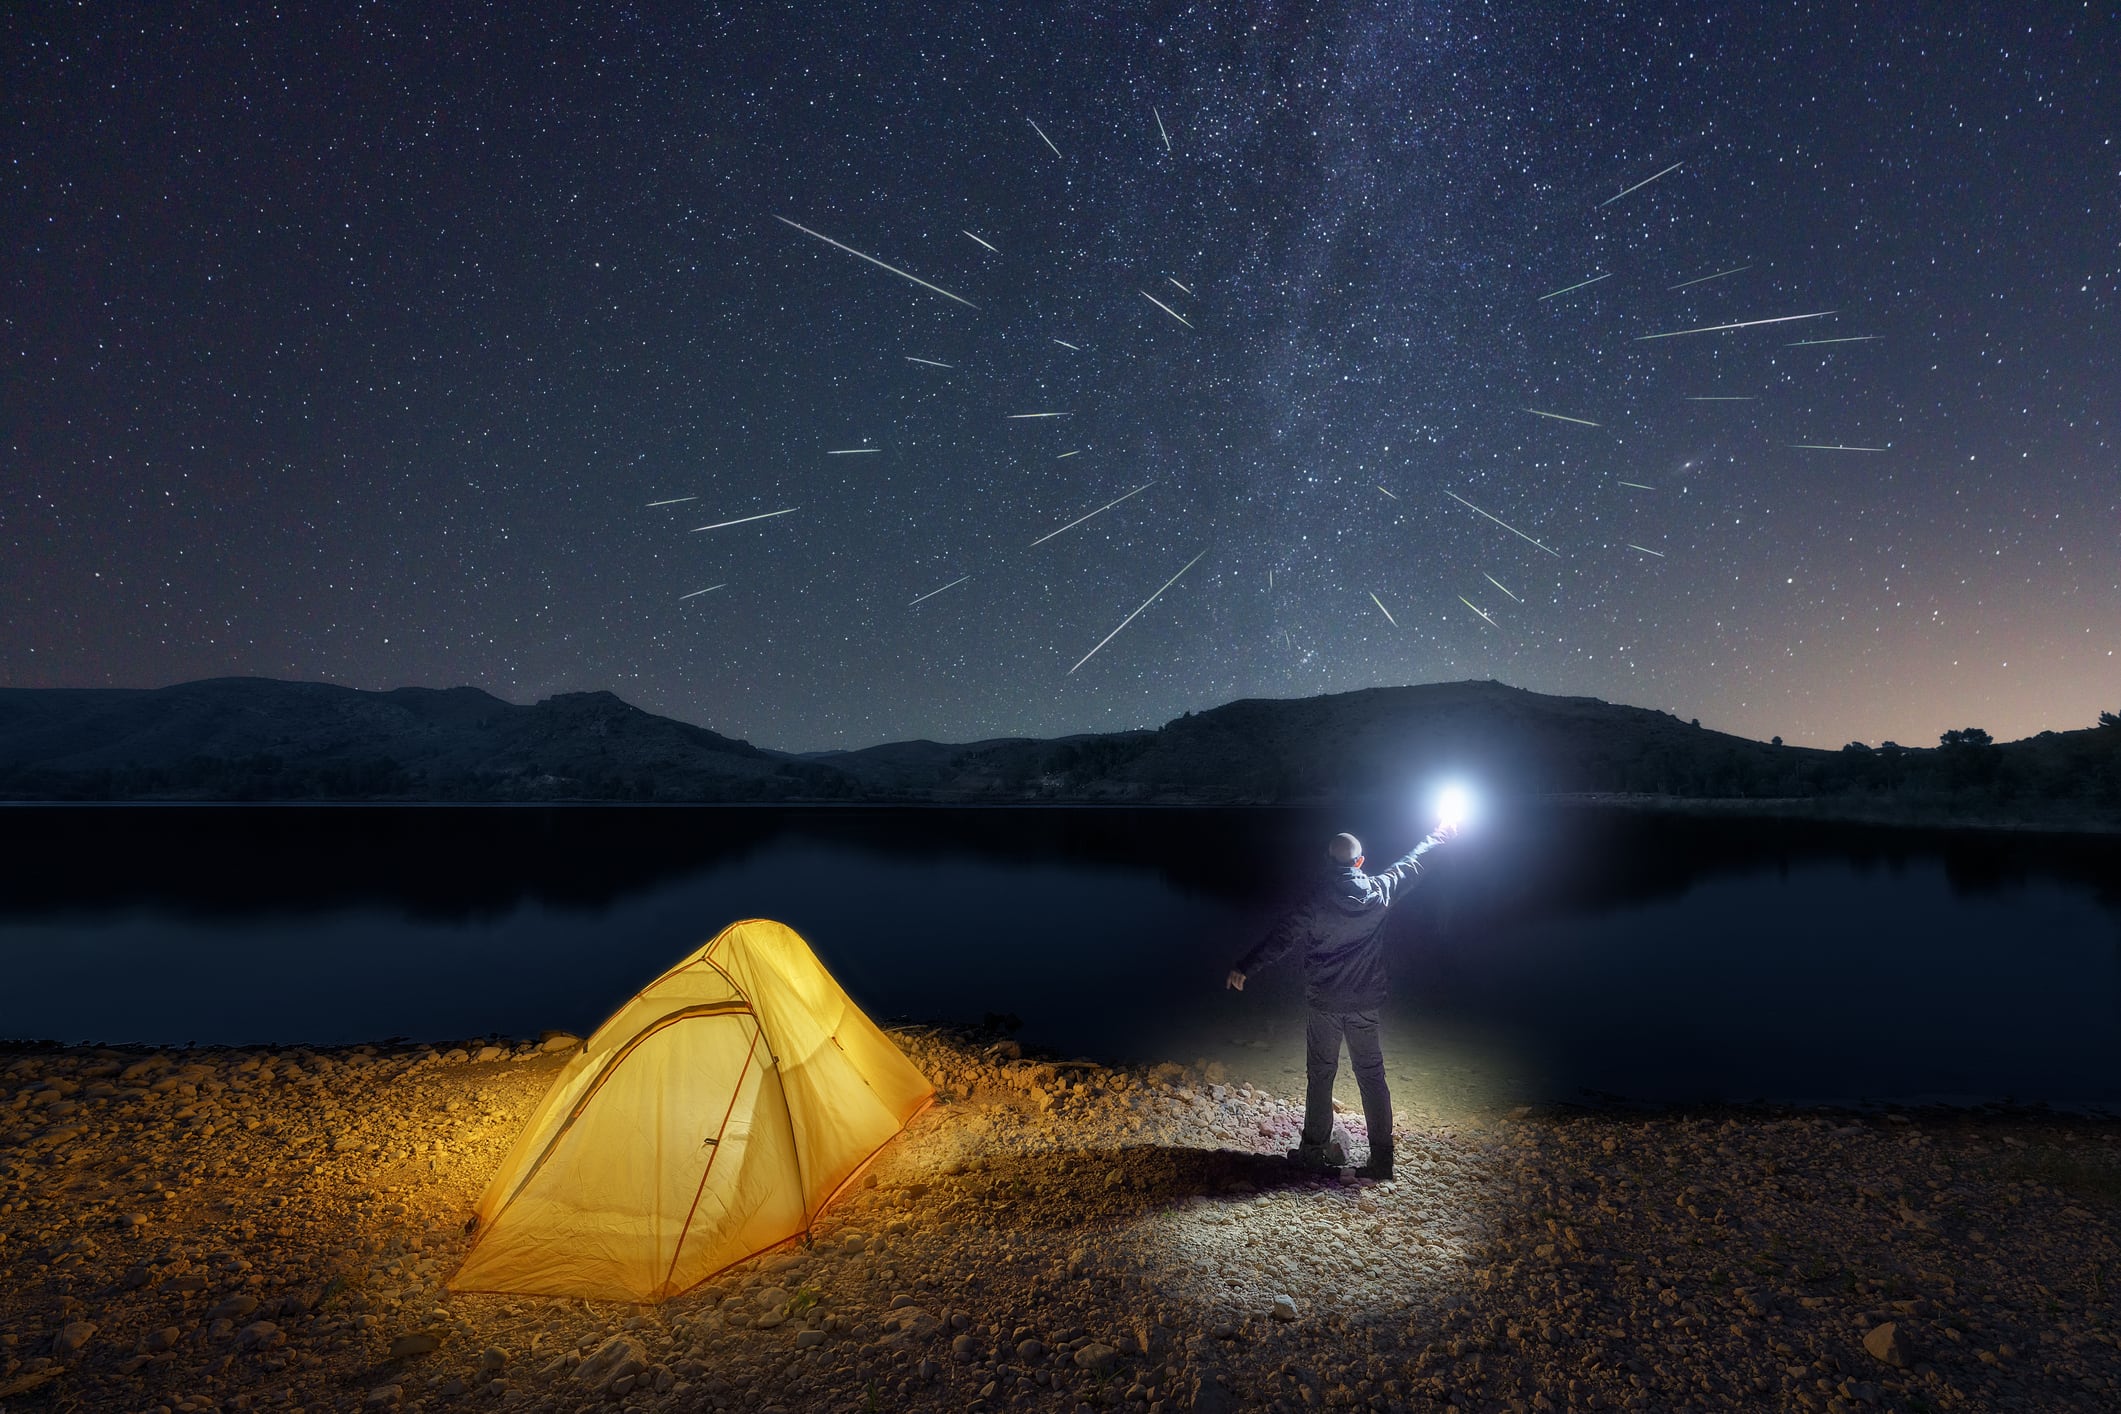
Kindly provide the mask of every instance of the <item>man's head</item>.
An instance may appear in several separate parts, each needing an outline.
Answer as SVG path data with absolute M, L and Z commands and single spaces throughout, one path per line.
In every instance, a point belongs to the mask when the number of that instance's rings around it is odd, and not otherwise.
M 1342 833 L 1333 837 L 1328 846 L 1329 857 L 1334 863 L 1344 866 L 1359 867 L 1364 857 L 1362 847 L 1358 838 L 1351 834 Z

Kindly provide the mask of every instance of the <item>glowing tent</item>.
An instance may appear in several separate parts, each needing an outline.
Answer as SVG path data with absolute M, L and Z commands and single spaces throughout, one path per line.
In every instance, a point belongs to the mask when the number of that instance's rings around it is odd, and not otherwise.
M 933 1095 L 933 1088 L 884 1033 L 856 1007 L 796 932 L 774 921 L 736 922 L 619 1008 L 562 1072 L 507 1155 L 476 1207 L 476 1244 L 449 1283 L 451 1289 L 652 1302 L 677 1295 L 731 1264 L 807 1232 L 822 1210 Z

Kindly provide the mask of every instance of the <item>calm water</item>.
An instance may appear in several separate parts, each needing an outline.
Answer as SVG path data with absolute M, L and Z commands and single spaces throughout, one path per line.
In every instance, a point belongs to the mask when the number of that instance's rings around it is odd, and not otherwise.
M 268 808 L 0 809 L 8 865 L 0 884 L 0 1036 L 167 1044 L 435 1039 L 589 1029 L 641 984 L 731 919 L 769 915 L 799 928 L 872 1016 L 971 1022 L 1009 1015 L 1026 1045 L 1108 1059 L 1211 1058 L 1287 1092 L 1301 1076 L 1300 986 L 1293 961 L 1229 994 L 1221 976 L 1292 895 L 1333 829 L 1355 828 L 1377 858 L 1412 841 L 1408 822 L 1291 812 Z M 2121 841 L 1897 832 L 1545 808 L 1495 816 L 1444 855 L 1393 917 L 1387 1046 L 1401 1108 L 1438 1113 L 1549 1099 L 1993 1100 L 2121 1107 Z

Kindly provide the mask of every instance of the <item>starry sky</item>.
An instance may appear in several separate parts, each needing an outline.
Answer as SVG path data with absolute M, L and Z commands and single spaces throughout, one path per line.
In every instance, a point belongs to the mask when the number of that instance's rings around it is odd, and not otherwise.
M 0 686 L 145 686 L 242 673 L 373 686 L 473 684 L 517 702 L 587 688 L 785 750 L 1139 727 L 1231 700 L 1472 677 L 1671 710 L 1721 729 L 1815 745 L 2076 728 L 2121 705 L 2121 25 L 2104 6 L 1056 5 L 1030 6 L 9 7 L 0 26 Z

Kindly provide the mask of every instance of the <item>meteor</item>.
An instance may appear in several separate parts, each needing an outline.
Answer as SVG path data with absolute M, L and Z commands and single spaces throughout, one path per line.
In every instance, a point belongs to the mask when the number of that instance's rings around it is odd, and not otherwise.
M 1166 276 L 1168 282 L 1172 284 L 1184 293 L 1190 297 L 1194 293 L 1189 287 L 1172 277 Z
M 1042 140 L 1054 153 L 1057 158 L 1062 158 L 1063 154 L 1036 122 L 1027 117 L 1027 121 Z
M 682 594 L 678 597 L 680 601 L 706 594 L 725 587 L 727 582 Z
M 1591 285 L 1611 277 L 1611 271 L 1563 288 L 1538 297 L 1538 303 Z
M 1521 597 L 1516 595 L 1491 576 L 1483 572 L 1483 576 L 1488 582 L 1514 601 L 1520 603 L 1524 602 Z
M 1369 596 L 1396 630 L 1398 624 L 1374 592 L 1370 592 Z
M 1784 347 L 1795 347 L 1842 343 L 1872 341 L 1881 336 L 1843 336 L 1832 338 L 1792 341 Z
M 971 577 L 969 574 L 919 596 L 914 600 L 909 602 L 908 607 L 912 607 L 925 600 L 967 581 Z
M 1654 490 L 1654 487 L 1645 484 L 1616 479 L 1616 484 L 1637 489 Z
M 875 454 L 880 452 L 881 448 L 871 447 L 858 447 L 845 449 L 828 449 L 824 454 L 829 455 L 844 455 Z
M 1400 499 L 1396 494 L 1391 492 L 1380 484 L 1375 487 L 1390 499 L 1396 500 Z
M 792 507 L 776 511 L 738 518 L 693 528 L 690 534 L 782 516 L 791 513 L 800 507 Z
M 1471 603 L 1472 602 L 1460 594 L 1459 601 L 1492 627 L 1500 628 L 1489 615 Z
M 1542 417 L 1592 427 L 1601 427 L 1603 424 L 1585 419 L 1533 409 L 1527 407 L 1520 410 Z
M 696 500 L 699 496 L 695 495 L 650 502 L 645 505 L 650 508 L 665 506 Z
M 1627 547 L 1658 558 L 1666 558 L 1666 554 L 1632 543 L 1628 543 Z
M 1513 534 L 1551 555 L 1558 558 L 1562 557 L 1559 552 L 1555 551 L 1527 535 L 1454 493 L 1445 490 L 1444 494 Z
M 1072 351 L 1081 351 L 1079 347 L 1056 337 L 1052 341 Z
M 1713 396 L 1688 396 L 1684 400 L 1698 402 L 1750 401 L 1757 400 L 1756 396 Z
M 1708 332 L 1716 332 L 1823 317 L 1837 313 L 1837 309 L 1812 313 L 1708 326 L 1657 333 L 1637 337 L 1635 341 L 1645 341 Z
M 993 253 L 999 253 L 998 249 L 984 239 L 968 230 L 961 229 L 961 233 L 968 237 L 987 250 Z
M 774 215 L 775 219 L 803 233 L 929 290 L 971 308 L 978 309 L 973 303 L 907 272 L 784 217 Z
M 1192 329 L 1190 322 L 1169 306 L 1143 289 L 1140 293 L 1147 299 L 1186 327 Z
M 1058 454 L 1055 459 L 1067 459 L 1081 454 L 1081 449 L 1074 449 L 1064 453 Z
M 1785 444 L 1796 449 L 1805 449 L 1868 452 L 1885 452 L 1889 448 L 1838 444 Z
M 1030 413 L 1007 415 L 1005 420 L 1023 420 L 1069 417 L 1068 412 L 1034 412 Z
M 1147 489 L 1157 483 L 1153 481 L 1136 488 L 1108 503 L 1031 542 L 1031 547 L 1035 547 L 1104 512 Z
M 1634 191 L 1650 184 L 1682 166 L 1684 162 L 1678 162 L 1633 185 L 1626 188 L 1599 204 L 1600 208 L 1609 205 Z
M 1748 264 L 1692 279 L 1667 287 L 1668 291 L 1674 291 L 1721 278 L 1753 268 L 1753 262 Z
M 1172 146 L 1170 137 L 1158 110 L 1152 106 L 1152 114 L 1155 118 L 1160 135 L 1168 153 L 1172 150 Z
M 909 355 L 905 356 L 906 360 L 917 364 L 944 369 L 950 369 L 954 366 L 944 362 Z
M 1106 645 L 1180 578 L 1206 553 L 1205 548 L 1167 581 L 1080 660 L 1067 671 L 1071 675 Z

